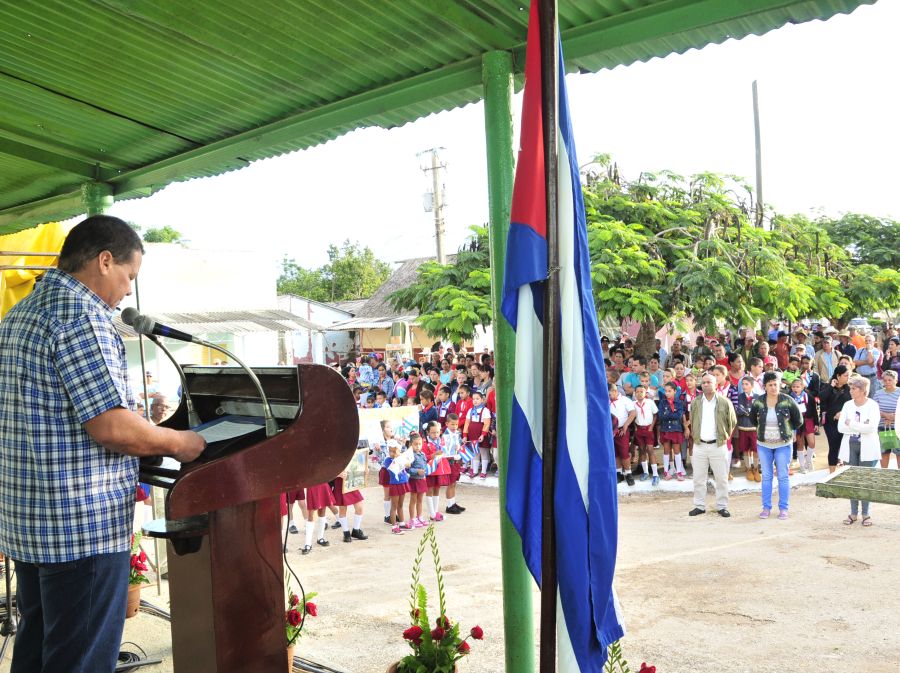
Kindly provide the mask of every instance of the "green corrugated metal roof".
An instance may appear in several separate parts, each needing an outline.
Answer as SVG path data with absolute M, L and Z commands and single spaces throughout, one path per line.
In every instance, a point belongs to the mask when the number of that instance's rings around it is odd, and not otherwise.
M 193 0 L 49 0 L 0 3 L 0 233 L 9 233 L 35 223 L 81 213 L 79 185 L 93 178 L 111 183 L 118 199 L 147 195 L 173 181 L 217 174 L 245 166 L 251 161 L 319 144 L 361 126 L 390 127 L 481 99 L 481 57 L 491 50 L 510 50 L 522 70 L 528 0 L 347 0 L 337 3 L 326 0 Z M 568 70 L 591 72 L 772 30 L 786 24 L 827 18 L 875 0 L 559 0 L 559 16 Z

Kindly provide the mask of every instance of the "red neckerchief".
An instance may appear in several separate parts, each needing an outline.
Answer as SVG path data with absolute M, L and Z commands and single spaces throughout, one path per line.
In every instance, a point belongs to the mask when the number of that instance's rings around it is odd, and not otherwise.
M 674 398 L 672 399 L 668 399 L 667 397 L 667 401 L 669 405 L 672 412 L 674 413 L 675 411 L 675 402 Z

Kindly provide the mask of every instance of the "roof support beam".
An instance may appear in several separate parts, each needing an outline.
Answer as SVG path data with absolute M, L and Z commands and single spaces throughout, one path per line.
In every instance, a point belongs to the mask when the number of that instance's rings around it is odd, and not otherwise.
M 111 177 L 115 172 L 87 162 L 55 153 L 17 141 L 4 138 L 0 138 L 0 154 L 21 158 L 38 164 L 48 166 L 87 179 Z

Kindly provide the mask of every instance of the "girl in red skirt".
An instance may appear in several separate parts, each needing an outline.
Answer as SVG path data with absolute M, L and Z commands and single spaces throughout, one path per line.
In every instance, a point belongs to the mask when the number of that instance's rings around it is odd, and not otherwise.
M 737 437 L 738 449 L 743 457 L 746 467 L 746 477 L 748 481 L 762 481 L 756 457 L 758 451 L 757 444 L 757 428 L 750 417 L 751 411 L 755 397 L 754 392 L 755 378 L 747 374 L 741 381 L 742 390 L 735 408 L 738 425 L 737 430 Z
M 379 471 L 378 482 L 383 488 L 383 497 L 384 519 L 386 525 L 390 523 L 391 500 L 389 491 L 390 481 L 388 471 L 384 466 L 384 462 L 388 457 L 388 443 L 394 440 L 394 432 L 391 420 L 381 420 L 380 424 L 383 437 L 381 441 L 376 448 L 378 455 L 378 460 L 380 467 Z
M 392 526 L 392 533 L 401 535 L 401 531 L 405 495 L 410 489 L 408 482 L 409 476 L 405 468 L 396 473 L 389 468 L 400 452 L 398 443 L 392 440 L 388 447 L 388 456 L 385 460 L 384 466 L 389 474 L 389 493 L 391 501 L 390 522 Z
M 298 504 L 301 514 L 300 520 L 305 521 L 307 517 L 305 502 L 304 490 L 303 488 L 288 491 L 280 495 L 280 506 L 282 521 L 282 529 L 283 533 L 286 520 L 288 529 L 291 534 L 298 534 L 299 530 L 293 517 L 294 504 Z
M 343 492 L 344 479 L 346 475 L 346 471 L 333 481 L 333 495 L 334 501 L 338 508 L 338 522 L 343 532 L 343 541 L 348 544 L 354 538 L 360 540 L 365 540 L 369 537 L 360 529 L 363 516 L 363 494 L 357 489 Z M 350 505 L 354 510 L 354 524 L 351 532 L 347 518 L 347 510 Z
M 490 433 L 491 413 L 485 406 L 483 394 L 477 389 L 472 392 L 472 400 L 473 406 L 467 414 L 463 434 L 466 440 L 477 443 L 480 450 L 481 470 L 478 478 L 486 478 L 489 464 L 490 450 Z M 475 460 L 473 459 L 473 477 L 474 473 Z
M 323 547 L 329 546 L 329 542 L 325 538 L 325 532 L 327 521 L 325 514 L 328 506 L 335 504 L 331 488 L 327 482 L 306 488 L 306 497 L 307 515 L 305 544 L 301 551 L 304 556 L 311 552 L 315 524 L 314 517 L 318 514 L 318 527 L 317 544 Z
M 414 432 L 409 435 L 409 449 L 414 452 L 414 458 L 407 471 L 409 475 L 409 488 L 410 496 L 406 529 L 426 527 L 430 523 L 423 517 L 423 500 L 427 491 L 426 478 L 426 472 L 427 460 L 423 452 L 423 442 L 421 436 Z
M 673 473 L 670 469 L 670 454 L 673 454 L 674 464 L 674 475 L 678 481 L 684 481 L 685 473 L 681 451 L 685 438 L 690 436 L 690 431 L 685 404 L 678 394 L 678 385 L 673 381 L 669 381 L 664 388 L 664 397 L 659 406 L 658 414 L 659 436 L 663 451 L 664 480 L 671 480 Z
M 444 455 L 440 440 L 441 429 L 439 421 L 431 421 L 426 428 L 427 436 L 423 449 L 426 459 L 433 467 L 430 474 L 426 478 L 427 491 L 426 500 L 429 515 L 433 520 L 438 522 L 443 521 L 443 516 L 439 510 L 439 497 L 440 488 L 448 486 L 450 482 L 450 470 L 448 462 Z

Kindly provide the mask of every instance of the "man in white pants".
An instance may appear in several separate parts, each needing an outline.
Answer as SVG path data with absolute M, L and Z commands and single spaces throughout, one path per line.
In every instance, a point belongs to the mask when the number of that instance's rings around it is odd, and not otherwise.
M 727 442 L 738 423 L 732 402 L 724 396 L 716 392 L 716 380 L 712 374 L 706 373 L 701 380 L 701 387 L 703 394 L 696 397 L 690 407 L 693 454 L 694 507 L 689 513 L 690 517 L 706 513 L 706 487 L 708 468 L 712 469 L 715 480 L 716 492 L 716 507 L 720 516 L 727 518 L 731 516 L 727 508 L 728 502 L 728 475 Z

